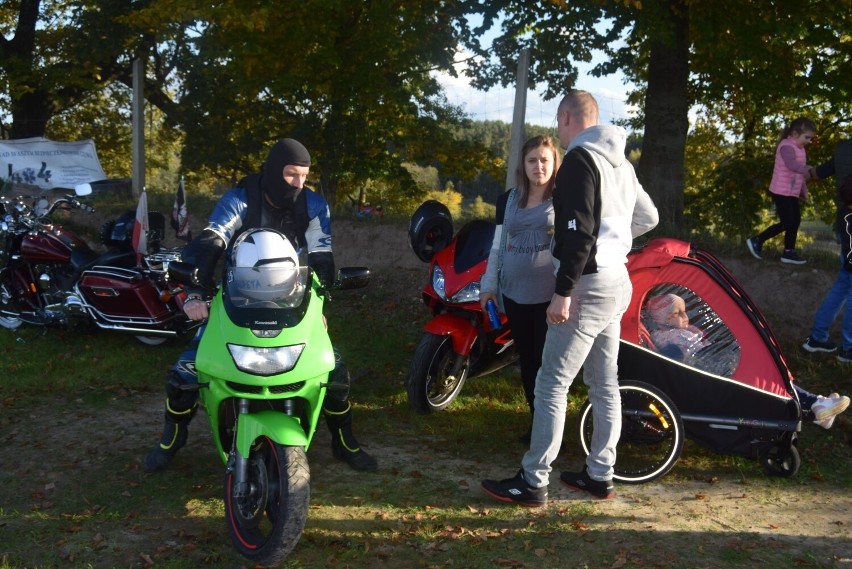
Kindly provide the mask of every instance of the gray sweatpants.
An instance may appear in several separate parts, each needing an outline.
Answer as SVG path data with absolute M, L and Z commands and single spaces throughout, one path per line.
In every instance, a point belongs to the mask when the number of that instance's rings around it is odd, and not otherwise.
M 594 274 L 582 276 L 572 290 L 568 321 L 558 325 L 549 324 L 540 368 L 536 379 L 535 396 L 535 411 L 531 436 L 531 446 L 522 459 L 525 480 L 534 487 L 547 486 L 551 465 L 557 456 L 562 442 L 569 389 L 578 372 L 583 368 L 583 378 L 589 389 L 589 397 L 593 406 L 594 431 L 591 443 L 591 451 L 586 461 L 588 474 L 593 480 L 608 480 L 612 478 L 621 426 L 621 407 L 617 377 L 617 360 L 620 332 L 620 320 L 630 301 L 633 289 L 625 266 L 619 266 Z

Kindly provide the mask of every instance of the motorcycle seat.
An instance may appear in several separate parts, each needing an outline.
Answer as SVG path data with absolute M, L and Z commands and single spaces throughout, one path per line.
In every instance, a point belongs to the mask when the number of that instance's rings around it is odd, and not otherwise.
M 134 251 L 109 251 L 100 255 L 92 251 L 76 250 L 72 252 L 70 263 L 75 275 L 80 275 L 86 270 L 95 265 L 101 265 L 128 268 L 136 267 L 136 256 Z

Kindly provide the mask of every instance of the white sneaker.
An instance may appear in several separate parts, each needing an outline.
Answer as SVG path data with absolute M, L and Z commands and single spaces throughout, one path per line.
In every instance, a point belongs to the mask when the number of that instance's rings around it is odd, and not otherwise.
M 818 401 L 812 405 L 811 410 L 815 417 L 815 422 L 819 422 L 833 417 L 841 413 L 847 409 L 850 403 L 849 397 L 845 396 L 841 396 L 837 393 L 831 393 L 828 397 L 818 396 Z
M 836 415 L 833 415 L 828 418 L 820 421 L 814 421 L 814 425 L 815 424 L 822 428 L 827 430 L 831 429 L 835 421 Z

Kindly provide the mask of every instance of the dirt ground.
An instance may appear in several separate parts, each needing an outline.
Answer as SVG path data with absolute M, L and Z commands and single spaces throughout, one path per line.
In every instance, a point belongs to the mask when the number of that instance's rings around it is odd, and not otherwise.
M 770 537 L 782 535 L 824 541 L 826 547 L 843 566 L 852 565 L 852 491 L 838 495 L 834 489 L 821 490 L 809 488 L 806 495 L 782 491 L 773 486 L 744 488 L 736 482 L 696 481 L 675 485 L 665 482 L 661 482 L 623 489 L 621 498 L 598 505 L 599 510 L 615 519 L 631 519 L 639 526 L 656 531 L 677 531 L 752 532 Z M 719 258 L 729 271 L 741 282 L 767 318 L 778 338 L 804 338 L 823 294 L 809 291 L 828 291 L 834 279 L 834 273 L 808 268 L 792 267 L 770 260 L 759 261 L 749 258 Z M 425 270 L 425 265 L 414 256 L 407 244 L 405 228 L 371 223 L 344 221 L 335 225 L 335 252 L 340 265 L 361 264 Z M 380 457 L 390 459 L 405 453 L 398 449 L 377 449 Z M 480 495 L 479 479 L 469 479 L 471 494 Z M 553 483 L 550 491 L 556 490 L 556 497 L 571 495 Z
M 790 566 L 797 565 L 800 549 L 819 552 L 819 559 L 809 561 L 808 567 L 852 567 L 852 493 L 818 484 L 807 484 L 804 492 L 791 485 L 763 484 L 744 485 L 738 480 L 677 479 L 666 477 L 656 482 L 631 487 L 619 486 L 619 496 L 614 500 L 594 503 L 594 508 L 605 529 L 616 528 L 652 535 L 702 534 L 718 536 L 720 544 L 743 539 L 764 540 L 766 547 L 784 547 L 790 551 Z M 0 440 L 6 456 L 15 456 L 20 474 L 51 483 L 57 473 L 86 470 L 86 461 L 102 461 L 104 450 L 136 453 L 152 442 L 152 418 L 158 415 L 161 403 L 146 395 L 127 398 L 119 414 L 80 409 L 74 416 L 58 417 L 56 427 L 35 448 L 25 436 L 49 410 L 33 409 L 13 422 L 0 422 Z M 821 296 L 801 293 L 808 290 L 826 291 L 832 282 L 833 274 L 804 268 L 791 268 L 776 262 L 733 258 L 721 260 L 743 284 L 769 319 L 776 333 L 793 337 L 805 334 Z M 366 265 L 372 268 L 396 268 L 407 279 L 420 270 L 425 279 L 426 268 L 409 249 L 404 227 L 383 223 L 342 220 L 334 222 L 336 265 Z M 496 475 L 493 465 L 451 458 L 424 461 L 415 443 L 384 432 L 381 437 L 374 433 L 371 448 L 385 470 L 409 471 L 414 464 L 423 476 L 448 480 L 470 496 L 472 508 L 496 506 L 482 495 L 478 481 Z M 555 509 L 560 501 L 580 499 L 554 482 L 549 496 Z M 397 290 L 406 302 L 417 305 L 417 294 L 409 282 L 401 282 Z M 85 448 L 64 448 L 65 428 L 80 430 L 74 440 L 84 441 Z M 330 460 L 327 443 L 317 443 L 314 460 Z M 317 485 L 334 483 L 321 473 L 326 469 L 317 469 Z M 195 442 L 202 446 L 210 436 L 198 428 Z M 838 451 L 849 454 L 848 446 L 837 440 Z M 804 436 L 816 434 L 810 425 Z M 318 431 L 318 438 L 328 434 Z

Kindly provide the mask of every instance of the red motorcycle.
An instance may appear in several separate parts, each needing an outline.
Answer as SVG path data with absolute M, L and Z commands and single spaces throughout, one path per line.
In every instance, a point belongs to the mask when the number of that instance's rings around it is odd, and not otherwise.
M 185 334 L 199 324 L 187 319 L 182 310 L 185 293 L 182 288 L 171 286 L 167 278 L 168 263 L 180 259 L 179 249 L 166 250 L 158 248 L 165 226 L 163 215 L 152 211 L 150 216 L 149 251 L 138 266 L 135 252 L 130 244 L 135 217 L 132 213 L 104 226 L 103 240 L 113 247 L 105 253 L 97 253 L 75 233 L 53 222 L 51 216 L 61 210 L 95 212 L 94 208 L 77 199 L 91 193 L 91 186 L 85 184 L 75 188 L 76 196 L 67 194 L 51 203 L 45 198 L 5 197 L 0 197 L 0 327 L 15 331 L 21 324 L 48 327 L 75 328 L 94 325 L 99 328 L 132 334 L 145 345 L 158 345 L 170 338 Z
M 495 229 L 495 223 L 481 220 L 470 221 L 453 237 L 452 219 L 448 209 L 439 202 L 431 200 L 422 204 L 412 216 L 409 227 L 409 242 L 413 251 L 421 261 L 430 263 L 430 278 L 422 292 L 422 300 L 434 317 L 424 327 L 424 333 L 414 353 L 406 382 L 409 404 L 416 412 L 429 413 L 442 411 L 457 397 L 467 378 L 485 375 L 513 363 L 517 358 L 505 314 L 499 314 L 500 326 L 494 329 L 479 302 L 480 280 L 485 271 Z

